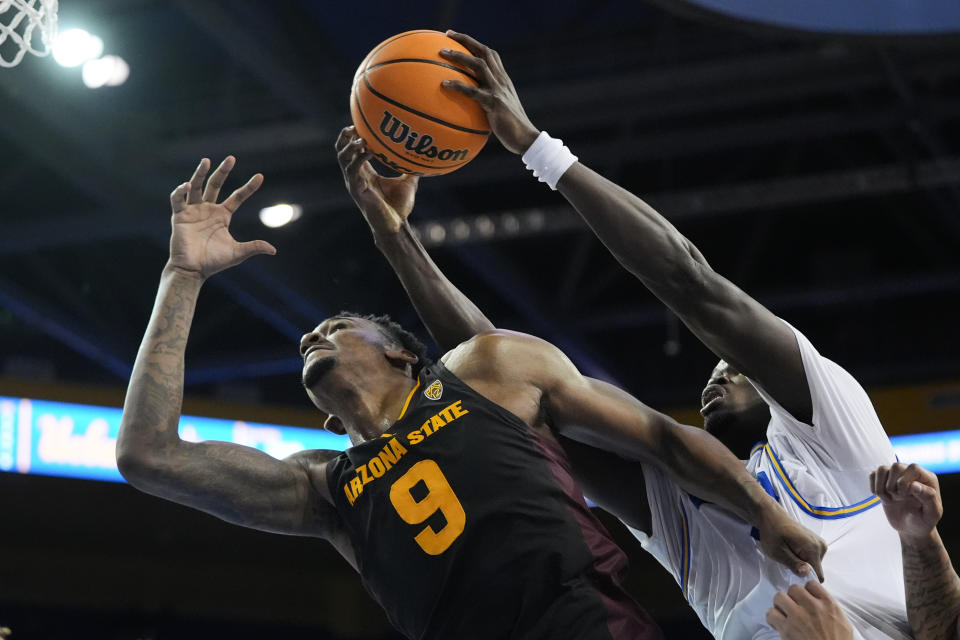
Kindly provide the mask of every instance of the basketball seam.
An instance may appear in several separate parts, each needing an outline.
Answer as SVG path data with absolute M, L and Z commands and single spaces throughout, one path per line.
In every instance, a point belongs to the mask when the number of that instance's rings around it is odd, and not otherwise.
M 419 111 L 394 100 L 374 89 L 364 73 L 363 78 L 365 84 L 369 91 L 379 98 L 395 106 L 413 114 L 453 129 L 468 133 L 487 136 L 490 134 L 490 130 L 477 130 L 453 124 L 436 117 L 430 115 Z
M 360 116 L 370 133 L 380 144 L 385 150 L 399 158 L 405 162 L 421 167 L 434 170 L 441 169 L 447 169 L 457 167 L 469 162 L 469 159 L 462 162 L 444 166 L 428 165 L 423 164 L 410 160 L 392 149 L 377 136 L 374 129 L 367 120 L 362 108 L 355 94 L 353 98 L 356 103 L 357 109 Z
M 442 33 L 437 31 L 428 29 L 424 30 L 417 30 L 402 34 L 399 34 L 390 38 L 379 45 L 367 55 L 367 58 L 371 58 L 378 52 L 388 45 L 404 37 L 416 35 L 424 33 Z
M 460 73 L 470 78 L 479 84 L 479 80 L 471 73 L 461 68 L 451 64 L 440 61 L 418 58 L 401 58 L 380 62 L 375 65 L 367 67 L 364 71 L 364 73 L 368 72 L 379 67 L 391 64 L 406 62 L 418 62 L 432 64 L 446 68 Z

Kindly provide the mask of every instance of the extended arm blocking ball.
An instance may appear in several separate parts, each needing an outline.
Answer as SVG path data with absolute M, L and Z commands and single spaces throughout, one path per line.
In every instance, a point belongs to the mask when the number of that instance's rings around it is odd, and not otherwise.
M 469 163 L 485 145 L 490 132 L 486 116 L 478 104 L 460 93 L 444 89 L 441 84 L 446 78 L 477 85 L 473 72 L 439 57 L 439 51 L 444 48 L 468 52 L 464 47 L 441 32 L 429 30 L 416 30 L 393 36 L 375 47 L 360 65 L 354 78 L 350 101 L 351 115 L 358 134 L 378 160 L 390 168 L 399 172 L 424 176 L 449 173 Z

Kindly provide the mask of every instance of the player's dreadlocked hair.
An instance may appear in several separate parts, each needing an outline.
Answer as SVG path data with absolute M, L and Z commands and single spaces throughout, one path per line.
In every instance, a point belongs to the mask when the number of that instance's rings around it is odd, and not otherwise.
M 411 365 L 413 378 L 416 378 L 424 367 L 432 363 L 427 356 L 427 347 L 416 335 L 405 329 L 399 324 L 391 319 L 389 315 L 360 314 L 349 311 L 342 311 L 333 317 L 355 318 L 367 320 L 377 324 L 381 331 L 396 344 L 418 356 L 418 362 Z

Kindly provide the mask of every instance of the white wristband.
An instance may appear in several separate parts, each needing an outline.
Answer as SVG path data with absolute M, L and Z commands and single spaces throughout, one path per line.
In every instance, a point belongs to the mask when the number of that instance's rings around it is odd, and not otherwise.
M 550 137 L 546 131 L 542 131 L 534 142 L 521 157 L 527 169 L 532 171 L 534 175 L 541 182 L 545 182 L 552 190 L 556 190 L 557 183 L 562 176 L 578 159 L 560 140 Z

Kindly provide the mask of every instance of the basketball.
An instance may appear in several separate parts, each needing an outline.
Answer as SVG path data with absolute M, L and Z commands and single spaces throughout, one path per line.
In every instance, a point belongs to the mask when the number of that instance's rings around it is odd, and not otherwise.
M 378 160 L 397 172 L 424 176 L 450 173 L 469 163 L 485 145 L 490 133 L 486 115 L 477 103 L 461 94 L 441 87 L 441 82 L 448 79 L 478 85 L 472 72 L 440 57 L 438 52 L 443 48 L 468 52 L 462 45 L 440 32 L 431 30 L 414 30 L 396 35 L 379 44 L 365 58 L 355 74 L 350 101 L 351 115 L 358 134 Z

